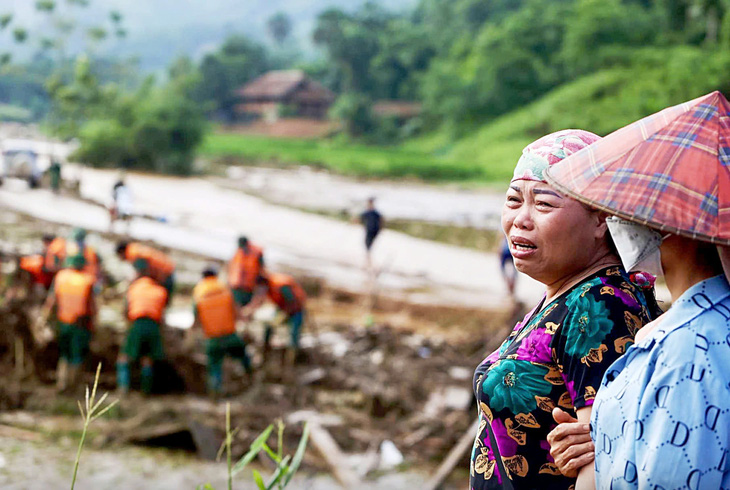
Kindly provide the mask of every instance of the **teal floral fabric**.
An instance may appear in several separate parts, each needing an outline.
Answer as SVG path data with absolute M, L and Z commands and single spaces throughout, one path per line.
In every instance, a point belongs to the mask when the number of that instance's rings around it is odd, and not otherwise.
M 562 475 L 550 455 L 546 434 L 555 427 L 551 410 L 557 406 L 575 415 L 575 410 L 592 404 L 605 371 L 632 344 L 636 331 L 652 319 L 643 291 L 631 282 L 629 277 L 621 267 L 611 267 L 600 271 L 577 285 L 541 309 L 542 303 L 519 322 L 500 348 L 485 359 L 475 371 L 474 387 L 479 409 L 480 423 L 471 458 L 471 490 L 503 488 L 505 478 L 509 478 L 514 489 L 569 489 L 575 481 Z

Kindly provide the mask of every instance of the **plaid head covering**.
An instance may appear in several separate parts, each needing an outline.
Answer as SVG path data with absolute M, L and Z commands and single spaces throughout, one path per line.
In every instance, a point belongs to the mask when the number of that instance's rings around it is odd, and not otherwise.
M 598 135 L 587 131 L 575 129 L 566 129 L 546 135 L 525 147 L 515 169 L 511 182 L 518 180 L 545 181 L 543 173 L 550 166 L 579 151 L 600 139 Z

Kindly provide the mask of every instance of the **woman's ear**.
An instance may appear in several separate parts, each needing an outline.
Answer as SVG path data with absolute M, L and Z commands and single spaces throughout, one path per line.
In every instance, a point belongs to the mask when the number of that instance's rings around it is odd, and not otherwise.
M 602 211 L 594 211 L 594 218 L 596 221 L 596 238 L 600 239 L 604 239 L 604 238 L 608 232 L 607 224 L 606 219 L 610 215 Z

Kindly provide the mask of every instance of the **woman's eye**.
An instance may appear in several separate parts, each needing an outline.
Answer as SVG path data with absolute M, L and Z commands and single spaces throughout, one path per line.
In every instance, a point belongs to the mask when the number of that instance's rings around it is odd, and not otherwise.
M 549 207 L 551 208 L 554 207 L 551 203 L 544 201 L 538 201 L 537 204 L 538 206 Z
M 513 196 L 508 196 L 507 199 L 508 202 L 519 202 L 519 199 L 517 197 Z

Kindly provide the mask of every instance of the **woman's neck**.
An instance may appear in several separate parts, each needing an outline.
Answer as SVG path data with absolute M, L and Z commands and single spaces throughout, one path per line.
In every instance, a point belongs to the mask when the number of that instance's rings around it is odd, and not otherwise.
M 673 302 L 677 301 L 689 288 L 720 273 L 691 260 L 684 260 L 675 262 L 665 269 L 665 273 L 664 277 Z
M 594 262 L 591 266 L 561 279 L 547 286 L 546 291 L 546 297 L 543 303 L 543 307 L 588 277 L 605 268 L 621 264 L 619 260 L 613 253 L 607 253 Z

